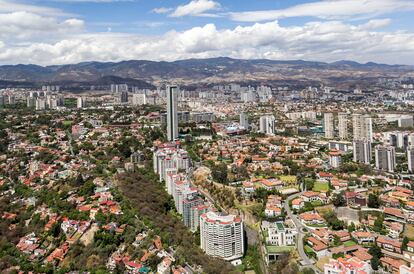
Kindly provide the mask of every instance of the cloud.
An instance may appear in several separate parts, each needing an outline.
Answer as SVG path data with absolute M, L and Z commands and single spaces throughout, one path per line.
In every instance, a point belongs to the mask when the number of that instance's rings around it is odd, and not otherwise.
M 334 21 L 308 23 L 302 26 L 295 26 L 283 27 L 276 21 L 264 23 L 256 23 L 249 26 L 239 26 L 232 29 L 219 29 L 213 24 L 208 24 L 183 31 L 171 31 L 159 36 L 143 36 L 134 34 L 116 33 L 85 33 L 70 35 L 52 42 L 39 42 L 10 44 L 4 37 L 0 38 L 4 45 L 0 53 L 0 63 L 32 63 L 45 65 L 74 63 L 86 61 L 117 61 L 133 59 L 163 60 L 168 61 L 191 58 L 204 58 L 222 56 L 251 59 L 256 58 L 279 59 L 283 60 L 296 59 L 331 61 L 346 59 L 364 62 L 373 61 L 377 62 L 414 64 L 414 33 L 404 32 L 375 32 L 370 28 Z
M 172 17 L 194 16 L 215 16 L 211 14 L 210 13 L 206 13 L 207 11 L 216 10 L 220 8 L 221 7 L 219 3 L 215 1 L 209 0 L 194 0 L 185 5 L 178 6 L 170 15 Z
M 46 7 L 38 5 L 32 5 L 23 3 L 19 3 L 15 1 L 4 0 L 0 0 L 0 16 L 2 14 L 1 13 L 22 12 L 36 13 L 37 14 L 53 16 L 72 16 L 72 15 L 62 11 L 62 10 L 54 8 Z
M 0 39 L 4 39 L 10 42 L 23 41 L 32 41 L 41 40 L 46 41 L 51 40 L 71 34 L 78 33 L 83 30 L 84 21 L 78 19 L 72 18 L 60 21 L 55 18 L 36 14 L 24 11 L 19 11 L 10 13 L 0 14 Z
M 161 8 L 156 8 L 152 10 L 153 13 L 160 14 L 165 14 L 170 12 L 174 10 L 173 8 L 159 7 Z
M 325 19 L 344 19 L 358 17 L 365 17 L 376 16 L 397 11 L 403 11 L 414 10 L 414 1 L 400 0 L 326 0 L 301 4 L 284 9 L 260 11 L 234 12 L 229 14 L 230 18 L 235 21 L 251 22 L 268 21 L 290 17 L 300 17 L 307 16 Z
M 387 26 L 390 25 L 390 24 L 392 20 L 388 18 L 383 18 L 385 19 L 376 19 L 370 20 L 366 23 L 359 26 L 362 29 L 366 29 L 366 30 L 382 28 Z

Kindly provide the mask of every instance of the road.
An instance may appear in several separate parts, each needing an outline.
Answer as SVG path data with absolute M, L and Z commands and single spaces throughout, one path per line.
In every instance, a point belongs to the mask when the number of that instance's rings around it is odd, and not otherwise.
M 314 265 L 313 261 L 309 258 L 304 250 L 303 239 L 305 235 L 303 231 L 304 227 L 305 228 L 298 218 L 292 212 L 289 206 L 289 202 L 294 199 L 300 196 L 304 192 L 301 192 L 288 196 L 285 202 L 284 209 L 290 219 L 294 222 L 296 226 L 298 231 L 297 244 L 297 249 L 299 254 L 302 259 L 302 264 L 304 267 L 308 267 L 312 268 L 315 272 L 316 273 L 320 273 L 320 270 Z

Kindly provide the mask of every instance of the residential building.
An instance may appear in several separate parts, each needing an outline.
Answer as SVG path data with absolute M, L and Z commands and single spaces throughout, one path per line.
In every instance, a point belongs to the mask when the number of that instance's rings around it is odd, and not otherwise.
M 208 255 L 221 258 L 225 260 L 232 261 L 241 258 L 244 252 L 243 229 L 243 223 L 240 217 L 237 217 L 233 215 L 226 215 L 222 213 L 209 211 L 200 216 L 200 237 L 201 247 L 206 253 Z
M 178 115 L 177 111 L 178 105 L 178 98 L 179 88 L 176 86 L 167 86 L 167 91 L 166 89 L 167 97 L 167 137 L 169 141 L 172 141 L 178 138 Z
M 344 140 L 348 138 L 348 115 L 345 113 L 338 113 L 338 130 L 339 138 Z
M 250 129 L 249 128 L 248 118 L 247 114 L 243 113 L 241 113 L 240 116 L 240 126 L 244 128 L 246 130 Z
M 338 168 L 341 164 L 342 160 L 341 159 L 341 153 L 338 151 L 334 150 L 329 152 L 329 165 L 333 168 Z
M 370 164 L 372 157 L 371 146 L 371 142 L 365 139 L 355 139 L 353 142 L 353 161 L 356 162 L 366 164 Z
M 269 135 L 274 135 L 275 133 L 275 117 L 272 115 L 268 115 L 260 117 L 260 121 L 259 130 L 260 132 Z
M 382 170 L 390 172 L 394 172 L 394 171 L 396 164 L 395 152 L 395 148 L 391 146 L 385 146 L 377 145 L 375 148 L 375 156 L 376 168 L 380 170 Z
M 333 113 L 324 113 L 324 128 L 325 138 L 329 138 L 330 139 L 334 138 L 334 118 Z
M 407 152 L 408 166 L 408 171 L 412 173 L 414 172 L 414 146 L 411 146 L 407 148 Z
M 364 115 L 360 114 L 354 114 L 352 115 L 353 123 L 353 139 L 365 139 L 371 142 L 373 141 L 372 120 L 372 119 L 368 114 Z

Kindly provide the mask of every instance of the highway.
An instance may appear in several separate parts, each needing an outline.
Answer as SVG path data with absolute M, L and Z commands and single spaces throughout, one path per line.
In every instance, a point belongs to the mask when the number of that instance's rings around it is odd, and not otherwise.
M 302 264 L 304 267 L 308 267 L 313 269 L 316 273 L 320 273 L 320 270 L 314 265 L 313 261 L 309 258 L 304 250 L 303 239 L 305 235 L 303 231 L 304 227 L 305 228 L 298 218 L 293 214 L 289 206 L 289 202 L 294 199 L 300 196 L 304 192 L 301 192 L 288 196 L 285 202 L 284 209 L 290 219 L 294 222 L 296 226 L 298 231 L 297 244 L 297 249 L 300 256 L 302 260 Z

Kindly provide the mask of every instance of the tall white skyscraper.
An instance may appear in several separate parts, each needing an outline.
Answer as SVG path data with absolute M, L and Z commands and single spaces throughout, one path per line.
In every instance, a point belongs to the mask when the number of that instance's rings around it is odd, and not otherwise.
M 358 140 L 354 140 L 353 143 L 353 161 L 365 164 L 370 164 L 371 159 L 372 161 L 371 142 L 369 141 L 364 139 L 360 139 Z
M 334 118 L 333 113 L 324 113 L 324 126 L 325 138 L 334 138 Z
M 231 261 L 242 257 L 244 252 L 243 229 L 243 223 L 240 217 L 237 217 L 233 215 L 225 215 L 221 213 L 211 211 L 201 215 L 200 220 L 200 237 L 201 247 L 208 255 L 221 258 L 225 260 Z
M 353 139 L 366 139 L 371 142 L 373 141 L 372 122 L 372 118 L 368 115 L 354 114 L 352 115 L 353 123 Z
M 270 135 L 274 135 L 275 133 L 275 117 L 272 115 L 266 115 L 268 116 L 264 116 L 260 117 L 260 121 L 259 130 L 262 134 L 263 133 Z
M 83 97 L 78 97 L 77 100 L 77 108 L 80 109 L 85 107 L 85 101 Z
M 179 88 L 176 86 L 171 86 L 167 86 L 166 92 L 167 94 L 167 137 L 169 141 L 172 141 L 178 138 L 178 114 L 177 110 L 178 106 L 178 98 Z
M 379 145 L 375 147 L 375 154 L 376 168 L 380 170 L 388 171 L 389 172 L 394 172 L 396 165 L 395 152 L 395 148 L 391 146 L 383 146 Z
M 408 168 L 409 172 L 413 173 L 414 171 L 414 147 L 412 146 L 411 146 L 407 148 L 407 154 L 408 164 Z
M 347 139 L 348 137 L 348 118 L 346 113 L 338 113 L 338 124 L 339 138 L 342 139 Z
M 244 127 L 244 129 L 248 130 L 249 126 L 248 120 L 248 116 L 244 113 L 241 113 L 239 117 L 240 117 L 240 126 L 243 127 Z

